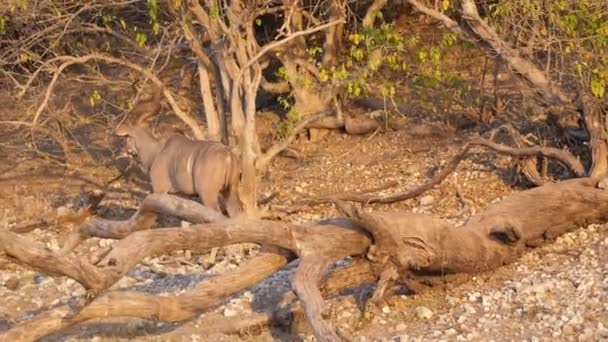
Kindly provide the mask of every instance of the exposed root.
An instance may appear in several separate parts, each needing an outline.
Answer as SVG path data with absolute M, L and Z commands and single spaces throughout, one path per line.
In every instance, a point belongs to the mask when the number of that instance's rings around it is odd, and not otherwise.
M 44 272 L 68 276 L 84 285 L 89 290 L 88 297 L 94 301 L 80 309 L 69 310 L 61 308 L 20 325 L 9 331 L 3 336 L 25 336 L 40 337 L 76 324 L 94 319 L 125 316 L 167 321 L 182 320 L 238 291 L 253 285 L 286 263 L 286 256 L 270 254 L 233 275 L 227 275 L 203 284 L 185 295 L 169 298 L 129 292 L 113 292 L 94 298 L 111 286 L 145 257 L 183 249 L 195 250 L 246 242 L 275 246 L 292 251 L 298 256 L 308 256 L 299 273 L 305 275 L 297 277 L 296 291 L 304 304 L 305 311 L 314 326 L 319 327 L 318 336 L 335 336 L 332 325 L 322 319 L 323 300 L 318 289 L 323 270 L 330 264 L 349 255 L 362 255 L 370 243 L 368 236 L 361 229 L 345 220 L 332 220 L 309 226 L 299 226 L 263 220 L 223 220 L 217 223 L 178 228 L 132 231 L 141 217 L 146 218 L 145 214 L 136 214 L 133 219 L 122 222 L 100 220 L 88 222 L 81 231 L 85 231 L 87 236 L 110 236 L 116 238 L 129 234 L 115 243 L 110 251 L 104 255 L 96 266 L 72 256 L 44 250 L 28 239 L 8 231 L 0 231 L 0 250 L 27 264 Z M 148 210 L 155 210 L 181 217 L 189 217 L 193 221 L 210 219 L 195 204 L 191 207 L 179 205 L 180 200 L 174 196 L 155 194 L 148 197 L 139 212 L 144 213 Z
M 391 181 L 386 183 L 379 186 L 351 193 L 345 193 L 328 195 L 315 198 L 301 200 L 289 206 L 275 205 L 271 206 L 272 210 L 290 214 L 300 211 L 304 210 L 312 206 L 320 204 L 329 203 L 335 200 L 344 200 L 348 201 L 350 197 L 359 196 L 384 190 L 394 187 L 398 185 L 398 181 Z

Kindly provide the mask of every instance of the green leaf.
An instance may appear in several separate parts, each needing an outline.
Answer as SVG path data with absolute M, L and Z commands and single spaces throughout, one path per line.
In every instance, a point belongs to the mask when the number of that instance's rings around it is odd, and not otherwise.
M 442 0 L 442 5 L 443 11 L 445 11 L 449 8 L 450 4 L 450 1 L 448 0 Z
M 136 35 L 136 42 L 138 46 L 143 47 L 147 41 L 147 36 L 145 33 L 141 32 L 137 32 Z
M 209 12 L 209 16 L 212 18 L 218 18 L 220 14 L 220 8 L 218 6 L 214 6 L 210 8 Z
M 591 86 L 592 94 L 598 98 L 602 98 L 605 94 L 606 86 L 606 80 L 598 77 L 592 77 L 591 82 Z

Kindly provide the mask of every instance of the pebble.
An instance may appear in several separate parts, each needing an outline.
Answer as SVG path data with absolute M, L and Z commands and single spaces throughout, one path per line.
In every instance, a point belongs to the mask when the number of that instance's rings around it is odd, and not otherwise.
M 447 330 L 446 329 L 445 334 L 447 336 L 454 336 L 458 334 L 458 333 L 455 328 L 451 328 Z
M 4 286 L 9 289 L 15 291 L 13 290 L 17 290 L 20 287 L 21 283 L 20 279 L 18 277 L 14 276 L 4 282 Z
M 114 242 L 114 240 L 110 239 L 100 239 L 98 242 L 98 246 L 101 248 L 103 248 L 111 246 Z
M 472 315 L 476 314 L 477 312 L 477 311 L 474 307 L 474 306 L 468 303 L 465 303 L 464 305 L 464 309 L 467 314 Z
M 429 319 L 433 316 L 433 312 L 428 308 L 423 306 L 419 306 L 415 309 L 417 317 L 420 319 Z
M 425 207 L 431 206 L 435 201 L 435 199 L 433 196 L 429 195 L 424 195 L 420 200 L 420 206 Z
M 41 284 L 45 282 L 49 278 L 45 275 L 39 274 L 35 276 L 34 275 L 33 282 L 36 284 Z
M 230 308 L 225 308 L 223 314 L 226 317 L 233 317 L 237 315 L 238 313 L 239 312 Z

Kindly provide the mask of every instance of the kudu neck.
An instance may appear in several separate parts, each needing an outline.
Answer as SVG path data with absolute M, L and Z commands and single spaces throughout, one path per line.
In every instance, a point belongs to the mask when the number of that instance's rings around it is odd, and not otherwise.
M 159 152 L 161 148 L 161 140 L 154 137 L 150 129 L 142 127 L 137 127 L 132 132 L 136 147 L 138 155 L 143 167 L 148 172 L 155 158 Z

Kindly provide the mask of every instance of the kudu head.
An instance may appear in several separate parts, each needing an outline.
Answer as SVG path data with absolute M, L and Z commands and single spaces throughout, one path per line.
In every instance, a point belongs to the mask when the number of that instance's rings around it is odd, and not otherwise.
M 152 135 L 151 131 L 147 126 L 148 122 L 160 112 L 161 107 L 162 87 L 158 87 L 151 99 L 138 102 L 133 108 L 117 126 L 115 130 L 115 135 L 127 138 L 124 153 L 134 156 L 137 155 L 146 168 L 153 158 L 157 151 L 158 140 Z

